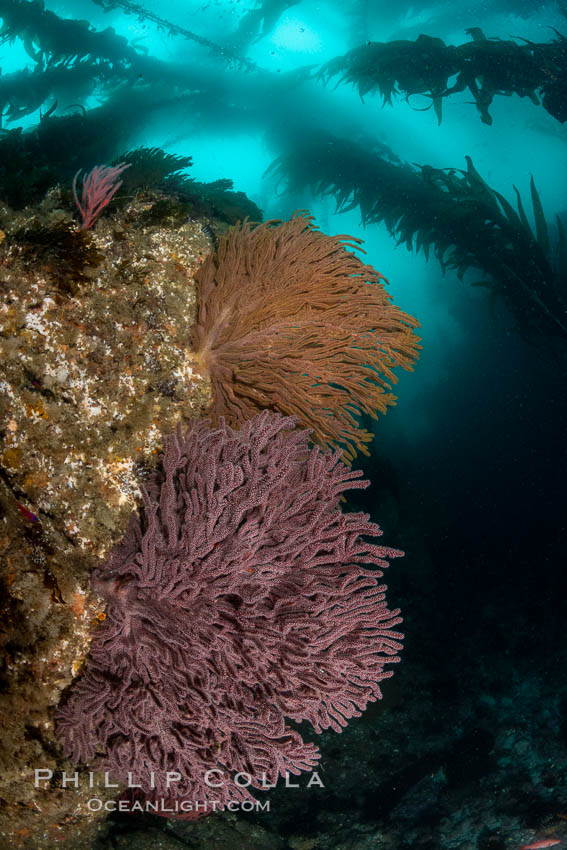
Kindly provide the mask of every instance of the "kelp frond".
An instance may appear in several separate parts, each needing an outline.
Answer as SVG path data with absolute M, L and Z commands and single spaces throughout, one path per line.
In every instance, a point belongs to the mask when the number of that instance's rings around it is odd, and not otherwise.
M 470 270 L 481 270 L 487 286 L 505 298 L 523 334 L 534 341 L 549 334 L 567 339 L 567 315 L 565 265 L 565 234 L 559 229 L 557 257 L 551 249 L 548 230 L 539 196 L 532 180 L 531 193 L 535 229 L 530 228 L 517 188 L 518 212 L 501 193 L 487 185 L 468 156 L 466 170 L 413 166 L 391 161 L 346 140 L 322 135 L 315 140 L 296 147 L 292 153 L 273 162 L 267 173 L 293 195 L 308 187 L 316 195 L 334 196 L 339 212 L 359 206 L 363 223 L 383 222 L 399 244 L 405 244 L 409 250 L 423 250 L 427 259 L 432 250 L 444 269 L 454 269 L 461 278 Z
M 536 44 L 525 39 L 509 40 L 486 38 L 478 27 L 467 30 L 472 40 L 457 46 L 447 45 L 439 38 L 421 35 L 414 41 L 370 42 L 332 60 L 321 67 L 316 76 L 326 83 L 338 76 L 337 84 L 349 83 L 356 87 L 361 97 L 378 91 L 384 103 L 391 105 L 394 97 L 402 96 L 411 104 L 410 98 L 419 95 L 429 98 L 441 124 L 443 99 L 454 93 L 469 91 L 484 123 L 492 124 L 489 108 L 495 95 L 516 95 L 530 98 L 537 106 L 541 97 L 544 108 L 559 121 L 567 121 L 564 81 L 567 75 L 567 54 L 564 37 L 559 32 L 553 42 Z

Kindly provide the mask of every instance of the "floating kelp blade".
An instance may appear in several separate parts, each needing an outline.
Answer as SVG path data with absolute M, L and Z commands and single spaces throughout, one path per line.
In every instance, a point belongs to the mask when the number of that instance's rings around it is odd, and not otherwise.
M 525 39 L 506 40 L 486 37 L 480 28 L 474 27 L 466 31 L 472 40 L 459 45 L 446 45 L 441 39 L 422 34 L 414 41 L 371 42 L 355 48 L 323 65 L 316 76 L 325 83 L 338 76 L 336 87 L 343 83 L 351 83 L 363 98 L 367 94 L 380 93 L 384 105 L 392 105 L 393 96 L 402 96 L 407 102 L 412 95 L 431 97 L 439 125 L 442 120 L 442 100 L 454 94 L 468 90 L 484 124 L 493 124 L 489 108 L 495 96 L 516 94 L 528 98 L 536 105 L 541 105 L 560 122 L 567 122 L 567 111 L 565 104 L 564 81 L 567 77 L 567 55 L 564 36 L 555 30 L 557 39 L 549 43 L 535 43 Z
M 308 187 L 314 194 L 334 197 L 339 212 L 358 204 L 364 224 L 383 222 L 396 241 L 411 250 L 422 250 L 427 259 L 432 249 L 443 269 L 453 269 L 461 279 L 470 270 L 482 271 L 482 284 L 504 298 L 523 336 L 534 343 L 559 337 L 567 341 L 567 307 L 564 282 L 567 250 L 564 230 L 559 231 L 559 248 L 555 257 L 551 250 L 548 229 L 539 196 L 532 180 L 531 191 L 536 232 L 530 227 L 517 188 L 518 213 L 504 196 L 492 188 L 477 171 L 470 157 L 466 156 L 467 170 L 445 169 L 399 163 L 384 150 L 379 155 L 347 140 L 321 134 L 317 138 L 298 144 L 288 156 L 282 156 L 271 165 L 267 173 L 292 193 L 301 193 Z

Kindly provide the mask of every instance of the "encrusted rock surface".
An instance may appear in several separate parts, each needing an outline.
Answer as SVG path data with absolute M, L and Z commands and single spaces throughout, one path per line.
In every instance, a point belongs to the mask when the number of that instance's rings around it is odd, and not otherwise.
M 210 387 L 190 367 L 190 333 L 195 314 L 194 273 L 211 246 L 199 220 L 181 224 L 150 214 L 163 199 L 158 193 L 139 193 L 125 209 L 102 218 L 89 233 L 81 232 L 67 211 L 58 189 L 53 189 L 39 207 L 15 213 L 0 206 L 0 590 L 2 606 L 0 704 L 6 727 L 0 750 L 0 847 L 92 847 L 95 835 L 106 828 L 99 815 L 88 814 L 86 803 L 93 794 L 85 779 L 77 791 L 61 788 L 61 770 L 75 770 L 61 759 L 53 731 L 53 713 L 63 690 L 77 673 L 87 653 L 90 631 L 104 615 L 98 598 L 90 591 L 89 570 L 121 535 L 138 498 L 140 485 L 157 460 L 165 433 L 202 412 L 210 400 Z M 53 770 L 53 780 L 35 789 L 33 768 Z

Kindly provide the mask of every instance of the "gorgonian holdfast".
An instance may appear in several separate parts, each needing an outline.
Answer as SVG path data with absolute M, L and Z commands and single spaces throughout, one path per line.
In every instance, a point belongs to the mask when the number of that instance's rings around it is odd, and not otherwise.
M 397 661 L 403 635 L 393 629 L 401 622 L 398 610 L 388 611 L 384 585 L 378 584 L 386 559 L 404 554 L 362 538 L 381 536 L 380 528 L 363 513 L 343 513 L 339 505 L 344 490 L 364 488 L 369 484 L 340 461 L 340 454 L 309 447 L 309 430 L 296 430 L 297 418 L 264 411 L 235 431 L 222 421 L 216 430 L 207 421 L 195 420 L 184 434 L 180 428 L 167 441 L 161 466 L 145 489 L 143 514 L 133 516 L 124 538 L 94 575 L 93 586 L 107 600 L 107 617 L 96 630 L 86 668 L 57 714 L 57 729 L 66 754 L 75 761 L 92 762 L 124 783 L 130 779 L 141 786 L 135 797 L 169 802 L 252 800 L 250 792 L 231 781 L 238 772 L 250 774 L 253 789 L 274 783 L 279 776 L 313 770 L 320 751 L 285 722 L 309 720 L 317 733 L 330 727 L 337 732 L 381 695 L 379 681 L 392 675 L 384 666 Z M 219 768 L 226 779 L 221 788 L 208 787 L 206 771 Z M 166 771 L 179 771 L 182 780 L 167 788 Z

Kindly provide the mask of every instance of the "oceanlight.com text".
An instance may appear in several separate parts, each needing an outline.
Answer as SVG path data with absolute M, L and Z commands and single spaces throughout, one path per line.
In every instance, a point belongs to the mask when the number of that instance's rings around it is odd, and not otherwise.
M 88 811 L 95 812 L 103 811 L 110 812 L 145 813 L 172 814 L 193 814 L 197 816 L 224 810 L 234 812 L 238 811 L 251 812 L 263 812 L 270 811 L 270 800 L 258 801 L 254 800 L 232 801 L 222 804 L 220 800 L 204 801 L 167 801 L 163 800 L 151 801 L 105 800 L 95 797 L 87 801 Z

